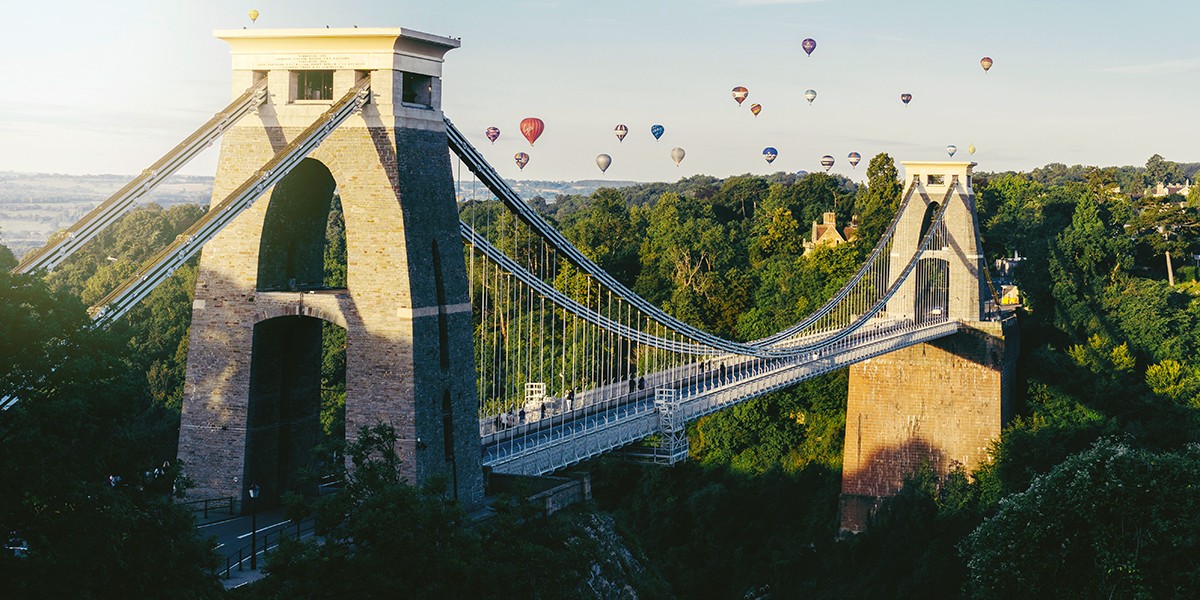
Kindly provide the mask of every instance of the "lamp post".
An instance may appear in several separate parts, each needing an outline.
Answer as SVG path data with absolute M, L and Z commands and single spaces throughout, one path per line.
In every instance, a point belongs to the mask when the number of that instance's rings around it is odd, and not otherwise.
M 251 507 L 252 522 L 251 541 L 251 569 L 256 571 L 257 567 L 256 555 L 257 557 L 257 545 L 256 534 L 257 530 L 256 521 L 256 515 L 257 509 L 255 501 L 259 495 L 260 489 L 257 484 L 252 484 L 248 489 Z

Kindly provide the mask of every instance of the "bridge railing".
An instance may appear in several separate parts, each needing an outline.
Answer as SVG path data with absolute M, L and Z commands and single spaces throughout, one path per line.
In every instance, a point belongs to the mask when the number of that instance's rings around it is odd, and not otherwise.
M 231 516 L 235 514 L 235 497 L 231 496 L 202 499 L 178 503 L 181 505 L 189 507 L 193 513 L 202 513 L 204 519 L 208 519 L 210 511 L 222 511 Z
M 224 568 L 218 567 L 214 574 L 225 579 L 229 579 L 233 571 L 244 571 L 246 562 L 257 563 L 252 558 L 256 553 L 264 560 L 271 551 L 276 550 L 286 540 L 296 541 L 315 534 L 315 519 L 309 518 L 275 530 L 267 530 L 257 537 L 257 541 L 239 548 L 234 552 L 225 553 Z

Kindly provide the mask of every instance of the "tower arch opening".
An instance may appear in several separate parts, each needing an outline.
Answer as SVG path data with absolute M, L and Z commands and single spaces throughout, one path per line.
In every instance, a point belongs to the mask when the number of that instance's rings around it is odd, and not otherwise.
M 345 286 L 345 228 L 341 223 L 340 204 L 336 197 L 337 185 L 329 169 L 318 160 L 306 158 L 274 187 L 264 219 L 259 250 L 257 291 L 298 291 Z
M 950 271 L 950 261 L 940 258 L 920 258 L 915 273 L 916 277 L 915 314 L 919 321 L 942 321 L 946 320 L 949 307 Z
M 250 371 L 250 386 L 247 411 L 243 486 L 258 484 L 264 502 L 275 503 L 285 491 L 293 491 L 309 495 L 317 492 L 315 475 L 323 474 L 333 463 L 324 446 L 338 446 L 337 434 L 344 436 L 344 413 L 345 333 L 341 327 L 314 317 L 293 315 L 267 319 L 254 325 Z

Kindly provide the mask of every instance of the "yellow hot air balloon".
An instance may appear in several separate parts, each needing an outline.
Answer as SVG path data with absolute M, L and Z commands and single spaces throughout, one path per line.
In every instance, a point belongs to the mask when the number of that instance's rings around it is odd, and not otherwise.
M 260 14 L 258 10 L 256 10 L 252 9 L 247 13 L 252 22 L 252 23 L 256 21 L 259 15 Z
M 976 147 L 973 143 L 968 146 L 968 150 L 969 154 L 973 155 L 976 151 Z

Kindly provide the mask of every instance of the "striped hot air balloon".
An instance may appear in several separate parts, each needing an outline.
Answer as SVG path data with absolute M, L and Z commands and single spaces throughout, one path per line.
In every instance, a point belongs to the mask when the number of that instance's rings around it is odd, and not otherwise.
M 535 141 L 538 139 L 544 130 L 544 123 L 541 119 L 533 117 L 529 117 L 522 120 L 519 127 L 522 134 L 529 142 L 533 146 Z
M 515 162 L 519 168 L 523 171 L 524 166 L 528 165 L 530 158 L 528 154 L 523 152 L 519 152 L 514 155 Z
M 852 168 L 856 168 L 856 166 L 861 160 L 861 155 L 855 151 L 848 154 L 848 160 L 852 166 Z
M 748 89 L 742 86 L 738 86 L 732 89 L 732 93 L 733 99 L 740 105 L 748 96 Z
M 620 124 L 615 127 L 614 132 L 619 141 L 623 141 L 624 137 L 628 134 L 628 128 L 624 124 Z

